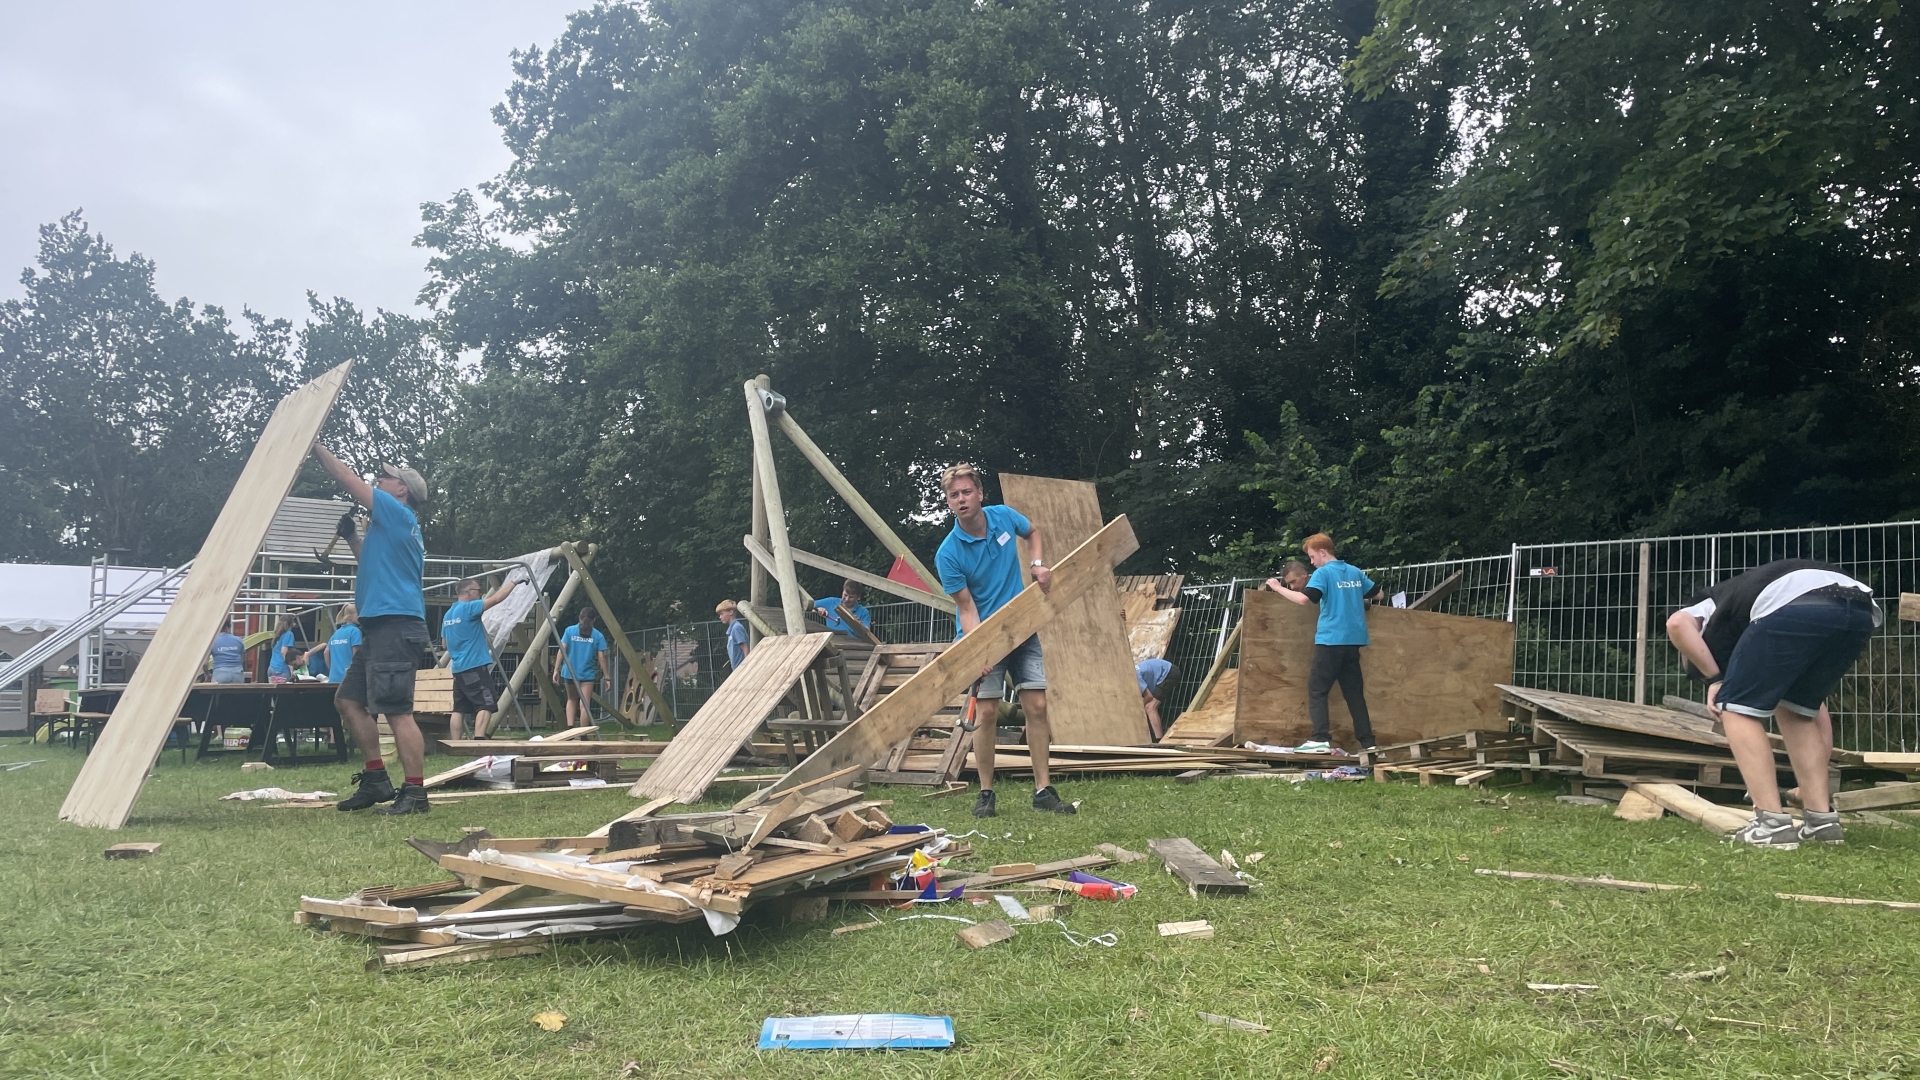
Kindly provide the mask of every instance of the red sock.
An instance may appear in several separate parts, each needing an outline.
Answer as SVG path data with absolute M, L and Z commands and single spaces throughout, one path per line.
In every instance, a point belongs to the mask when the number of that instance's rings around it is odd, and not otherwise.
M 384 771 L 384 761 L 380 758 L 376 758 L 367 760 L 364 767 L 366 771 Z
M 404 776 L 403 783 L 407 785 L 414 785 L 419 786 L 424 784 L 424 776 Z

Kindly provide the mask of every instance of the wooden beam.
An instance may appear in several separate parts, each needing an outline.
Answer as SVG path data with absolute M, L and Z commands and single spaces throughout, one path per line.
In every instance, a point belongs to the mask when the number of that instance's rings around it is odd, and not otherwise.
M 784 615 L 789 635 L 803 634 L 805 609 L 797 581 L 769 432 L 767 413 L 761 395 L 762 387 L 755 381 L 748 381 L 743 387 L 748 408 L 754 448 L 756 472 L 760 478 L 761 502 L 767 519 L 769 542 L 774 558 L 776 579 L 781 589 Z
M 1199 688 L 1184 711 L 1196 711 L 1204 706 L 1228 665 L 1228 661 L 1239 644 L 1244 619 L 1236 624 L 1220 648 Z
M 924 581 L 930 584 L 938 583 L 939 579 L 858 492 L 847 478 L 801 428 L 788 412 L 783 412 L 775 419 L 781 430 L 804 457 L 848 504 L 860 519 L 891 553 L 905 560 Z
M 1407 610 L 1435 610 L 1439 604 L 1458 590 L 1464 580 L 1464 570 L 1456 570 L 1428 592 L 1407 604 Z
M 60 820 L 116 830 L 125 824 L 174 725 L 216 633 L 241 588 L 273 518 L 290 491 L 354 364 L 349 360 L 293 391 L 277 405 L 187 574 L 169 610 L 61 807 Z
M 658 715 L 671 723 L 677 720 L 672 708 L 654 681 L 655 672 L 650 659 L 636 652 L 583 560 L 576 551 L 572 542 L 560 545 L 568 562 L 580 577 L 580 581 L 598 610 L 601 619 L 627 662 L 630 676 L 642 680 L 641 688 L 653 705 Z
M 795 549 L 792 553 L 795 562 L 853 580 L 867 587 L 926 605 L 949 614 L 957 614 L 957 604 L 951 597 L 925 591 L 826 557 Z
M 777 574 L 776 568 L 777 564 L 772 553 L 751 535 L 742 536 L 744 546 L 755 564 L 768 574 Z M 811 610 L 815 603 L 815 598 L 798 585 L 796 580 L 796 585 L 806 609 Z M 800 561 L 798 557 L 798 552 L 794 552 L 796 562 Z
M 509 680 L 501 702 L 517 696 L 533 666 L 544 667 L 546 645 L 552 627 L 551 609 L 546 608 L 544 593 L 535 604 L 542 616 L 533 630 L 521 659 Z M 563 611 L 580 585 L 580 571 L 571 570 L 552 606 Z M 589 545 L 588 552 L 581 562 L 590 563 L 597 550 L 597 546 Z
M 1032 585 L 959 640 L 757 797 L 756 804 L 806 782 L 854 765 L 868 765 L 876 761 L 923 724 L 989 667 L 1074 603 L 1139 547 L 1128 520 L 1123 514 L 1055 565 L 1050 593 Z
M 1751 820 L 1751 815 L 1733 808 L 1714 803 L 1676 784 L 1666 783 L 1635 783 L 1629 785 L 1629 790 L 1649 799 L 1666 810 L 1696 823 L 1713 832 L 1724 834 L 1736 832 Z
M 751 493 L 751 535 L 764 546 L 768 543 L 768 524 L 757 457 L 750 455 Z M 750 560 L 749 569 L 749 602 L 755 606 L 765 605 L 768 571 Z M 771 387 L 769 377 L 763 374 L 754 379 L 755 384 L 763 389 Z

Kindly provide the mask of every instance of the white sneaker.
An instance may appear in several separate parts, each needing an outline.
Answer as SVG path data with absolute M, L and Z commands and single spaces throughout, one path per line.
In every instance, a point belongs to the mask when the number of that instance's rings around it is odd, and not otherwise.
M 1299 744 L 1294 749 L 1295 753 L 1312 754 L 1321 754 L 1330 753 L 1332 749 L 1331 745 L 1328 741 L 1310 740 Z

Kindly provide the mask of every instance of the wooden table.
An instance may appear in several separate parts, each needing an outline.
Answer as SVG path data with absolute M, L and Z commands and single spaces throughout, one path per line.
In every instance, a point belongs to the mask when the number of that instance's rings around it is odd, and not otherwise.
M 249 748 L 258 747 L 267 763 L 298 765 L 327 759 L 337 763 L 348 760 L 347 742 L 332 700 L 338 684 L 298 681 L 283 683 L 194 683 L 180 713 L 203 726 L 196 758 L 221 753 L 247 753 L 210 747 L 214 728 L 247 727 L 253 732 Z M 334 753 L 299 756 L 296 731 L 317 729 L 332 732 Z M 126 688 L 112 687 L 81 692 L 82 710 L 111 712 Z M 285 735 L 289 751 L 283 756 L 277 753 L 277 736 Z

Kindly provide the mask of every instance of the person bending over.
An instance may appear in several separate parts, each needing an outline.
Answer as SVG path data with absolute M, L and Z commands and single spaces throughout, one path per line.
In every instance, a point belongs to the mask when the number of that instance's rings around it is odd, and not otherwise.
M 1830 803 L 1829 766 L 1832 744 L 1831 721 L 1824 704 L 1884 618 L 1869 586 L 1835 568 L 1808 559 L 1775 560 L 1712 586 L 1666 620 L 1669 638 L 1683 657 L 1688 674 L 1707 683 L 1706 702 L 1722 726 L 1755 807 L 1753 820 L 1731 838 L 1738 843 L 1789 850 L 1804 842 L 1843 843 L 1842 827 Z M 1764 723 L 1770 715 L 1776 722 L 1799 787 L 1803 824 L 1795 826 L 1782 803 L 1773 748 Z
M 1164 738 L 1165 731 L 1162 710 L 1167 700 L 1178 686 L 1180 677 L 1178 669 L 1168 661 L 1158 658 L 1151 658 L 1139 662 L 1136 666 L 1137 679 L 1152 739 L 1157 742 Z

